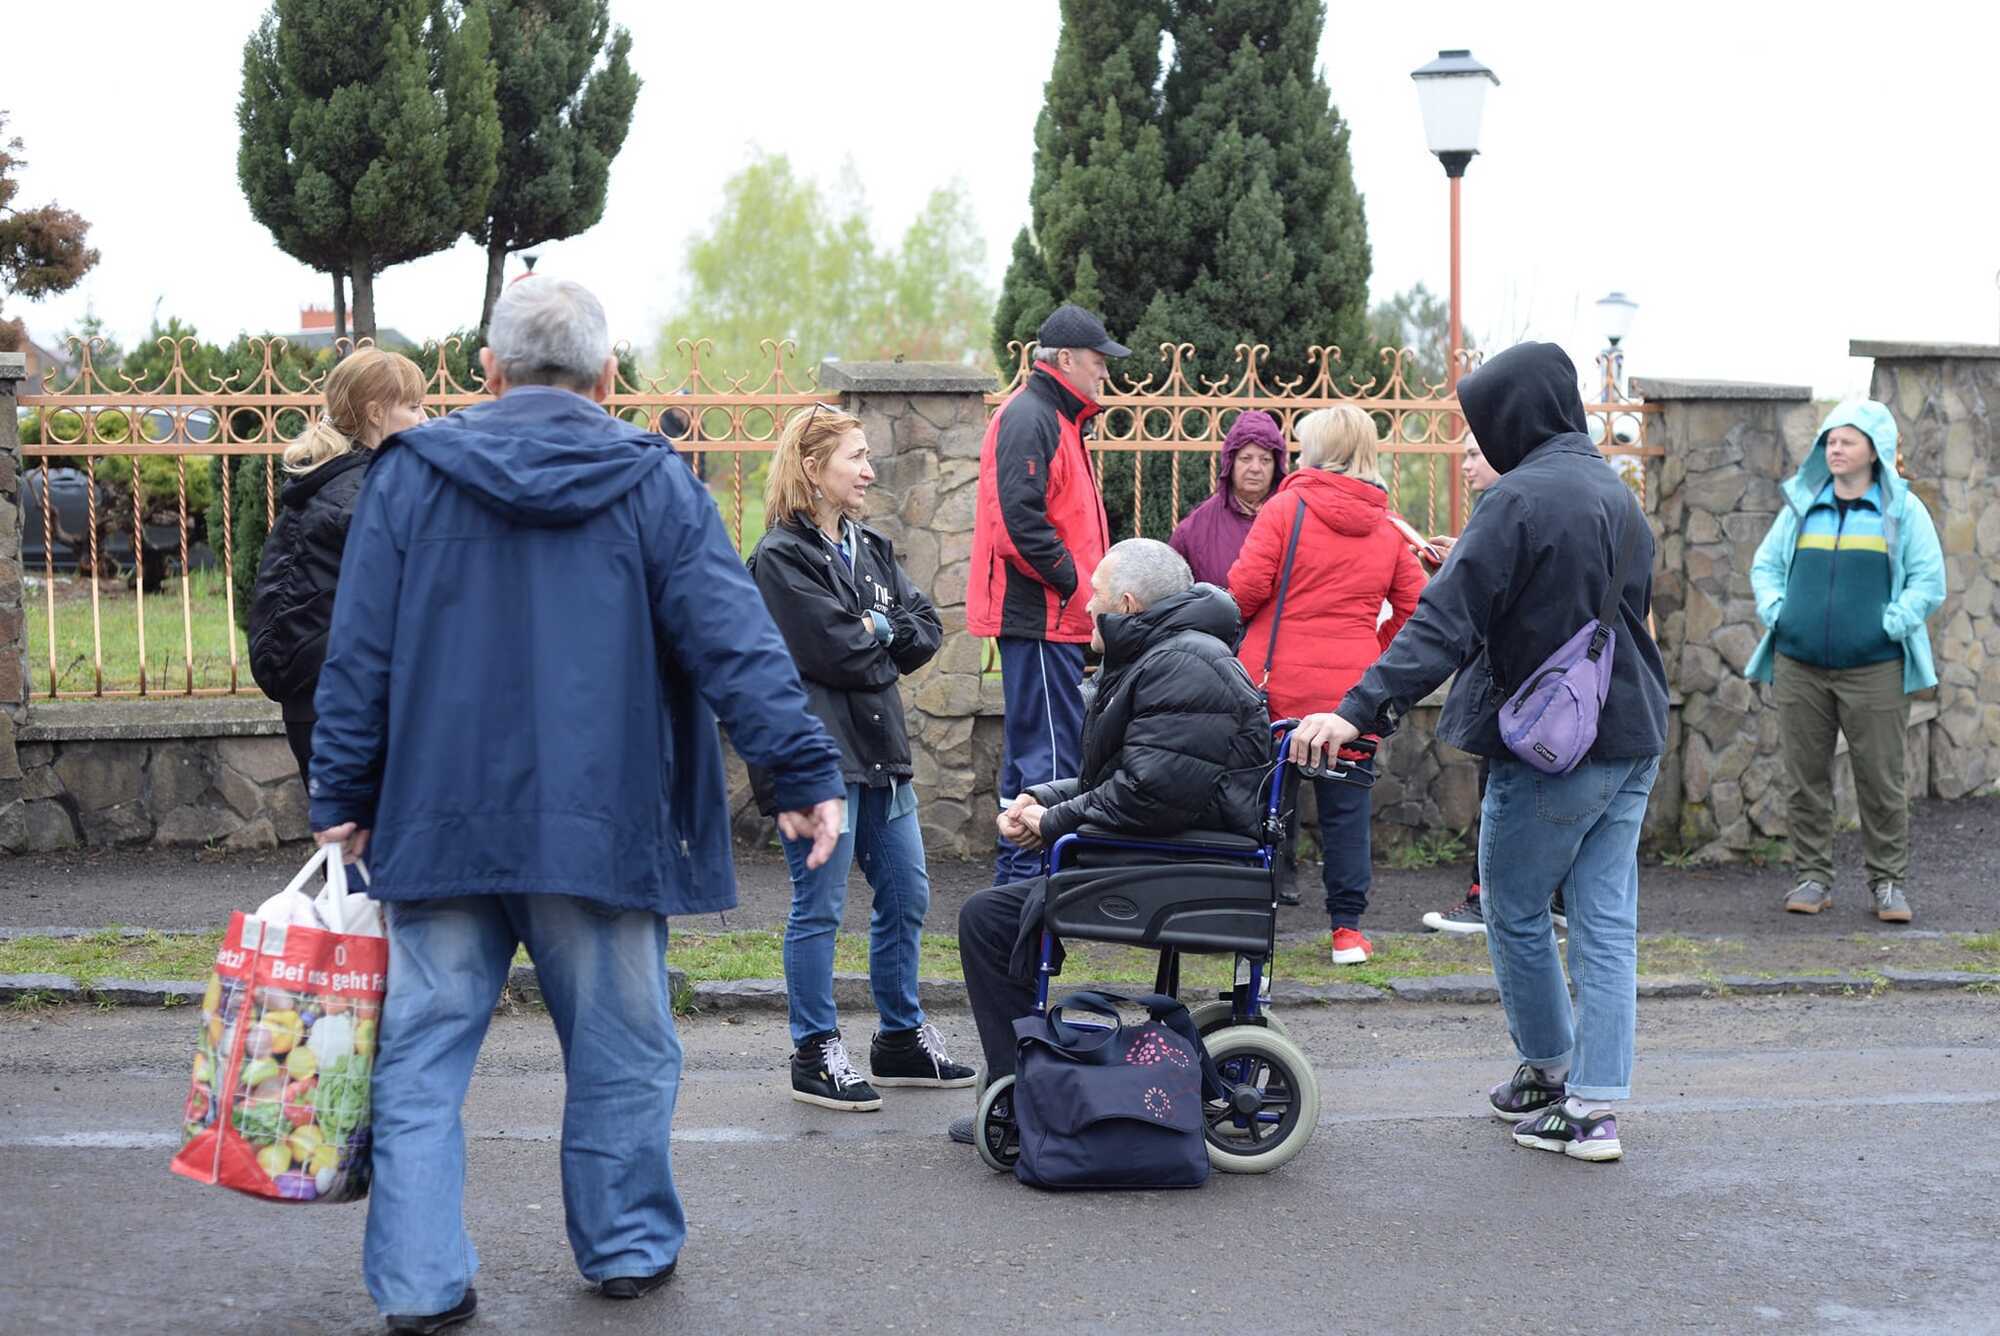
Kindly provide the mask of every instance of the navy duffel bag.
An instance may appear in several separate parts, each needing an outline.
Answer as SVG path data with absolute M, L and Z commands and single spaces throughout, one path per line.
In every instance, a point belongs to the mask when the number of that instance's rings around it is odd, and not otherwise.
M 1020 1182 L 1045 1189 L 1200 1187 L 1211 1172 L 1204 1136 L 1204 1091 L 1219 1098 L 1224 1088 L 1183 1003 L 1158 993 L 1133 997 L 1086 990 L 1072 995 L 1043 1015 L 1016 1019 L 1017 1067 L 1012 1103 L 1020 1141 L 1015 1173 Z M 1116 1006 L 1120 1002 L 1147 1009 L 1150 1019 L 1137 1026 L 1121 1025 Z M 1066 1019 L 1064 1012 L 1089 1012 L 1110 1022 L 1084 1023 Z

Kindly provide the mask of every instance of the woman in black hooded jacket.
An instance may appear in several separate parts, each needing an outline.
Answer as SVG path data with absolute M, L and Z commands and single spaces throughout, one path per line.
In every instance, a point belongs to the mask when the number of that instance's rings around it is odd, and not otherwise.
M 832 858 L 816 870 L 806 867 L 807 842 L 785 843 L 794 896 L 783 949 L 789 999 L 794 1099 L 845 1112 L 880 1108 L 876 1085 L 962 1087 L 976 1080 L 971 1068 L 952 1062 L 918 1002 L 918 949 L 930 894 L 898 678 L 932 659 L 943 633 L 936 609 L 900 568 L 887 537 L 854 521 L 873 475 L 859 420 L 817 404 L 794 415 L 781 434 L 767 484 L 767 532 L 749 561 L 754 579 L 793 656 L 813 711 L 841 747 L 848 820 Z M 855 1069 L 839 1034 L 833 995 L 833 959 L 850 869 L 857 860 L 875 893 L 870 929 L 870 976 L 880 1024 L 869 1055 L 873 1086 Z M 765 776 L 752 772 L 762 810 L 776 808 Z
M 310 785 L 311 738 L 316 721 L 314 698 L 323 661 L 349 522 L 375 448 L 389 435 L 423 422 L 424 375 L 412 361 L 396 353 L 366 347 L 349 354 L 328 373 L 325 386 L 326 410 L 284 453 L 282 463 L 288 477 L 281 491 L 278 512 L 263 549 L 248 619 L 251 674 L 261 689 L 281 705 L 287 738 L 304 783 Z

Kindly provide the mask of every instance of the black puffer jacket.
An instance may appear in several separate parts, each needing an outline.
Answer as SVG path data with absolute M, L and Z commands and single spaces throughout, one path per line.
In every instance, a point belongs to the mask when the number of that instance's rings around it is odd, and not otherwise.
M 1238 609 L 1228 593 L 1204 583 L 1135 615 L 1106 615 L 1098 620 L 1106 651 L 1083 724 L 1081 777 L 1030 789 L 1031 797 L 1048 808 L 1040 829 L 1047 844 L 1087 823 L 1135 835 L 1168 835 L 1191 829 L 1215 830 L 1252 838 L 1261 836 L 1263 782 L 1273 762 L 1267 706 L 1235 655 L 1243 633 Z
M 1630 539 L 1634 552 L 1620 595 L 1612 677 L 1590 758 L 1613 759 L 1660 755 L 1665 748 L 1668 698 L 1661 656 L 1647 628 L 1654 558 L 1654 538 L 1637 498 L 1591 443 L 1573 364 L 1555 344 L 1525 343 L 1501 352 L 1459 383 L 1459 397 L 1468 425 L 1500 479 L 1487 490 L 1445 566 L 1428 584 L 1411 619 L 1338 708 L 1338 714 L 1365 732 L 1389 733 L 1409 708 L 1457 672 L 1437 729 L 1440 741 L 1487 758 L 1512 759 L 1497 729 L 1497 711 L 1545 659 L 1596 616 L 1608 591 L 1619 550 Z
M 929 598 L 912 584 L 895 559 L 893 546 L 885 536 L 864 525 L 856 525 L 854 570 L 814 525 L 794 520 L 768 530 L 749 560 L 750 571 L 793 657 L 812 710 L 841 748 L 845 782 L 879 786 L 912 776 L 912 766 L 904 710 L 897 684 L 900 676 L 921 667 L 935 655 L 943 638 L 940 620 Z M 777 810 L 768 775 L 753 768 L 750 777 L 761 811 Z M 886 643 L 865 621 L 870 610 L 880 612 L 890 631 Z
M 263 550 L 248 621 L 251 674 L 267 696 L 281 703 L 286 721 L 315 720 L 314 696 L 323 662 L 349 522 L 373 452 L 357 449 L 328 461 L 308 473 L 287 480 L 282 487 L 279 510 Z

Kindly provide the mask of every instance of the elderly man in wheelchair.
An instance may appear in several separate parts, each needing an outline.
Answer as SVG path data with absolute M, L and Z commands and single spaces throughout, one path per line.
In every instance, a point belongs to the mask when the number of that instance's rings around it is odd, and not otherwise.
M 1282 737 L 1291 721 L 1270 722 L 1265 701 L 1235 657 L 1243 623 L 1227 592 L 1193 582 L 1186 562 L 1163 542 L 1134 538 L 1115 545 L 1095 570 L 1090 604 L 1102 669 L 1086 690 L 1081 775 L 1017 795 L 998 818 L 1000 833 L 1024 848 L 1048 850 L 1049 875 L 978 892 L 961 909 L 958 944 L 986 1066 L 977 1115 L 953 1122 L 952 1139 L 974 1143 L 996 1169 L 1007 1163 L 1011 1118 L 1006 1093 L 1015 1067 L 1014 1019 L 1046 1009 L 1049 978 L 1061 968 L 1063 938 L 1127 943 L 1160 950 L 1156 992 L 1177 994 L 1182 951 L 1236 955 L 1234 987 L 1189 1010 L 1235 1096 L 1210 1106 L 1208 1139 L 1211 1161 L 1222 1169 L 1261 1172 L 1296 1155 L 1317 1121 L 1318 1094 L 1309 1063 L 1264 1006 L 1295 771 L 1283 761 Z

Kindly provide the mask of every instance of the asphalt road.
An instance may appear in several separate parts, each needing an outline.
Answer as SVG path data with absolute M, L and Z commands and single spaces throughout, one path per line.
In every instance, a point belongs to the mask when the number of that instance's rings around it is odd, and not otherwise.
M 963 1092 L 894 1092 L 879 1115 L 838 1115 L 791 1103 L 780 1078 L 784 1038 L 773 1022 L 708 1019 L 684 1027 L 689 1063 L 675 1129 L 676 1165 L 694 1231 L 675 1281 L 662 1293 L 626 1306 L 597 1299 L 574 1273 L 562 1232 L 556 1141 L 561 1096 L 560 1059 L 544 1016 L 497 1017 L 469 1104 L 471 1227 L 485 1257 L 475 1332 L 1541 1332 L 2000 1332 L 2000 1138 L 2000 1000 L 1977 995 L 1894 995 L 1868 999 L 1723 999 L 1643 1004 L 1638 1098 L 1621 1119 L 1627 1160 L 1591 1166 L 1514 1146 L 1479 1100 L 1509 1066 L 1497 1009 L 1384 1004 L 1297 1010 L 1287 1020 L 1315 1057 L 1325 1098 L 1321 1128 L 1300 1159 L 1268 1178 L 1217 1177 L 1198 1193 L 1042 1195 L 991 1173 L 940 1134 Z M 357 1276 L 363 1207 L 285 1208 L 199 1187 L 166 1173 L 185 1076 L 191 1013 L 76 1010 L 0 1018 L 0 1332 L 362 1333 L 380 1329 Z M 955 1042 L 970 1047 L 964 1015 L 940 1017 Z
M 308 851 L 303 846 L 261 854 L 223 855 L 187 850 L 95 850 L 0 860 L 0 928 L 99 927 L 109 924 L 175 930 L 220 929 L 233 909 L 250 909 L 285 885 Z M 1784 868 L 1677 868 L 1655 863 L 1642 868 L 1641 931 L 1695 936 L 1820 935 L 1875 933 L 1892 938 L 1907 930 L 1877 923 L 1866 909 L 1857 835 L 1848 832 L 1836 840 L 1842 874 L 1833 911 L 1813 917 L 1783 914 L 1780 903 L 1793 882 Z M 1909 894 L 1920 930 L 1986 932 L 1998 926 L 1993 888 L 2000 883 L 2000 798 L 1973 798 L 1950 803 L 1926 800 L 1912 805 L 1913 873 Z M 1450 909 L 1463 895 L 1473 868 L 1463 863 L 1410 872 L 1377 865 L 1365 931 L 1418 931 L 1425 911 Z M 773 853 L 754 853 L 738 857 L 739 910 L 678 920 L 676 926 L 690 932 L 728 927 L 771 928 L 782 925 L 792 899 L 784 862 Z M 932 862 L 933 903 L 928 920 L 931 931 L 955 932 L 957 910 L 967 895 L 991 882 L 990 864 L 939 859 Z M 1315 865 L 1302 869 L 1300 888 L 1306 904 L 1283 911 L 1280 927 L 1286 935 L 1327 932 Z M 865 932 L 872 898 L 863 877 L 853 874 L 844 926 Z

